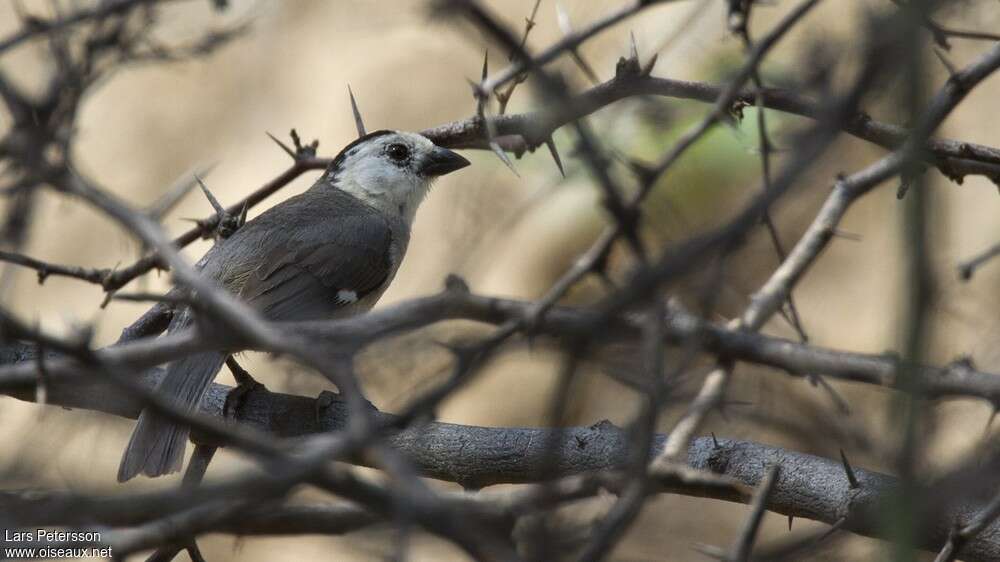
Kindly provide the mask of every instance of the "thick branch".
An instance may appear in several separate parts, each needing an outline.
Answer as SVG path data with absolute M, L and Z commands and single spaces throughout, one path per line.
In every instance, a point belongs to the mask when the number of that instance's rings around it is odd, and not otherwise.
M 547 447 L 554 444 L 559 450 L 557 474 L 570 474 L 620 468 L 626 461 L 630 442 L 625 432 L 606 421 L 593 426 L 563 429 L 561 437 L 555 439 L 546 428 L 492 428 L 440 423 L 431 423 L 405 430 L 387 438 L 392 447 L 405 454 L 425 476 L 456 482 L 473 488 L 500 483 L 529 483 L 553 472 Z M 703 438 L 693 441 L 688 453 L 689 465 L 733 478 L 755 487 L 774 463 L 783 467 L 766 504 L 771 511 L 833 524 L 850 512 L 844 528 L 861 535 L 884 537 L 878 517 L 880 501 L 897 486 L 895 477 L 855 468 L 853 472 L 861 486 L 852 488 L 840 462 L 752 442 Z M 345 428 L 348 406 L 337 399 L 317 409 L 316 399 L 270 392 L 260 389 L 247 394 L 237 414 L 239 421 L 286 438 Z M 99 383 L 75 384 L 55 383 L 49 394 L 51 403 L 98 410 L 131 417 L 137 416 L 141 406 L 120 393 L 113 385 Z M 965 545 L 964 557 L 973 562 L 1000 558 L 1000 523 L 993 522 Z M 981 506 L 963 506 L 929 523 L 921 547 L 935 551 L 948 539 L 953 517 L 968 521 Z M 220 416 L 231 387 L 213 383 L 202 404 L 202 413 Z M 722 488 L 705 487 L 697 494 L 727 501 L 748 501 Z M 145 384 L 155 384 L 163 372 L 144 374 Z M 657 434 L 653 450 L 660 451 L 666 436 Z M 391 424 L 393 416 L 377 412 L 379 420 Z M 690 488 L 665 490 L 680 493 L 693 493 Z

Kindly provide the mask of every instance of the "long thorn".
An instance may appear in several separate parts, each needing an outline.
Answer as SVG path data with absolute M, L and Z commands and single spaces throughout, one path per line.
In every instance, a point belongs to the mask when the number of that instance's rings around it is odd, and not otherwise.
M 219 216 L 220 220 L 225 216 L 226 212 L 225 208 L 223 207 L 210 191 L 199 176 L 195 174 L 195 179 L 218 216 Z
M 491 149 L 498 157 L 516 176 L 520 177 L 520 176 L 516 169 L 504 150 L 495 142 L 490 142 L 489 145 Z
M 266 132 L 267 136 L 273 140 L 280 148 L 294 160 L 297 159 L 297 153 L 272 134 L 270 132 Z
M 595 86 L 600 84 L 601 80 L 592 67 L 582 56 L 578 50 L 575 49 L 570 51 L 570 55 L 587 77 Z
M 555 4 L 557 19 L 557 23 L 564 36 L 571 35 L 573 31 L 571 22 L 568 14 L 560 2 Z
M 844 470 L 847 477 L 850 489 L 856 489 L 860 487 L 860 484 L 843 450 L 841 448 L 840 454 Z
M 162 196 L 148 208 L 147 213 L 152 219 L 159 220 L 177 205 L 196 185 L 195 176 L 205 177 L 216 167 L 217 162 L 198 168 L 189 176 L 186 174 L 168 188 L 166 193 Z
M 566 176 L 564 170 L 563 165 L 556 146 L 551 136 L 546 139 L 545 143 L 562 177 L 565 178 Z
M 242 227 L 246 222 L 248 211 L 249 205 L 249 201 L 244 201 L 239 215 L 238 222 L 238 227 Z
M 353 114 L 359 138 L 366 134 L 366 130 L 354 95 L 349 84 L 348 86 L 349 95 Z

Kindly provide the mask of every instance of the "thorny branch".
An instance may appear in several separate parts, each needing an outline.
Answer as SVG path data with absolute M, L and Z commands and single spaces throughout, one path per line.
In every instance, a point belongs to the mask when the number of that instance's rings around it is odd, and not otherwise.
M 863 534 L 882 536 L 876 520 L 869 519 L 877 510 L 883 494 L 893 491 L 894 478 L 855 467 L 850 470 L 860 486 L 854 489 L 840 462 L 755 443 L 706 437 L 693 441 L 686 460 L 692 467 L 716 474 L 719 479 L 680 475 L 664 481 L 656 491 L 750 503 L 750 487 L 761 483 L 770 466 L 781 464 L 783 476 L 775 478 L 767 504 L 769 511 L 833 523 L 839 520 L 848 504 L 854 508 L 846 529 Z M 545 471 L 547 429 L 473 427 L 434 422 L 405 430 L 388 438 L 393 447 L 405 454 L 426 476 L 458 482 L 473 490 L 496 483 L 532 483 Z M 228 497 L 240 497 L 233 492 L 249 485 L 259 490 L 271 479 L 256 476 L 250 479 L 207 483 L 198 493 L 175 491 L 93 498 L 78 495 L 8 494 L 0 498 L 10 509 L 6 513 L 19 512 L 27 524 L 61 521 L 66 524 L 80 524 L 80 513 L 94 513 L 89 520 L 117 524 L 127 521 L 144 521 Z M 605 422 L 589 427 L 567 428 L 559 440 L 561 473 L 578 475 L 561 480 L 548 498 L 569 501 L 589 497 L 604 487 L 614 490 L 620 485 L 610 476 L 600 476 L 600 471 L 615 470 L 628 457 L 628 432 Z M 316 400 L 300 396 L 278 394 L 260 389 L 250 394 L 240 411 L 239 420 L 249 426 L 281 436 L 294 437 L 338 430 L 348 424 L 348 406 L 340 399 L 325 403 L 316 417 Z M 84 385 L 56 383 L 53 388 L 55 403 L 135 417 L 143 405 L 105 380 Z M 531 512 L 538 501 L 546 501 L 528 489 L 506 497 L 486 489 L 481 502 L 473 495 L 446 499 L 478 505 L 497 518 L 497 508 L 509 514 Z M 968 560 L 988 560 L 1000 553 L 1000 524 L 992 521 L 967 543 L 964 553 Z M 201 406 L 205 417 L 220 416 L 231 387 L 213 384 Z M 926 548 L 939 548 L 949 534 L 953 519 L 939 513 L 926 540 Z M 953 506 L 955 517 L 970 518 L 982 508 L 974 503 Z M 163 372 L 153 371 L 143 375 L 144 384 L 152 386 Z M 315 532 L 303 521 L 285 532 Z M 376 413 L 385 426 L 395 425 L 392 415 Z M 221 443 L 203 434 L 195 437 L 204 444 Z M 662 447 L 665 436 L 656 435 L 654 451 Z M 221 524 L 206 521 L 207 530 Z M 274 415 L 280 411 L 296 415 Z
M 202 277 L 177 251 L 201 237 L 224 236 L 242 224 L 248 210 L 304 173 L 330 163 L 292 130 L 293 148 L 271 136 L 294 161 L 288 169 L 241 200 L 225 208 L 204 188 L 216 212 L 171 241 L 157 221 L 194 183 L 182 184 L 149 213 L 137 211 L 76 170 L 72 155 L 74 121 L 85 92 L 103 77 L 127 64 L 205 55 L 248 30 L 246 24 L 208 33 L 190 45 L 165 46 L 150 37 L 164 0 L 105 0 L 48 18 L 23 14 L 20 29 L 0 41 L 0 55 L 36 40 L 45 42 L 57 67 L 40 95 L 29 95 L 0 73 L 0 97 L 14 123 L 0 140 L 0 157 L 6 165 L 3 192 L 10 199 L 0 260 L 36 270 L 40 282 L 55 274 L 97 284 L 111 295 L 153 269 L 169 269 L 179 290 L 168 295 L 118 295 L 162 301 L 125 331 L 118 345 L 96 349 L 85 332 L 76 338 L 55 338 L 0 309 L 0 393 L 16 398 L 134 417 L 143 406 L 194 429 L 193 438 L 204 447 L 228 446 L 256 461 L 262 472 L 164 492 L 91 496 L 61 492 L 0 492 L 3 526 L 107 526 L 106 542 L 120 555 L 159 547 L 158 558 L 169 559 L 183 547 L 200 558 L 193 538 L 205 533 L 260 534 L 345 533 L 379 523 L 395 523 L 402 537 L 411 523 L 455 543 L 476 559 L 519 560 L 516 523 L 607 491 L 619 498 L 584 546 L 582 560 L 602 560 L 621 538 L 651 495 L 666 492 L 753 504 L 728 559 L 750 560 L 764 510 L 821 521 L 858 534 L 891 539 L 879 517 L 901 486 L 943 506 L 918 517 L 924 531 L 914 546 L 940 552 L 939 559 L 1000 559 L 998 500 L 984 505 L 968 492 L 947 497 L 905 475 L 900 479 L 830 460 L 756 443 L 694 437 L 705 418 L 723 403 L 728 383 L 743 362 L 799 377 L 823 376 L 908 393 L 916 408 L 941 397 L 978 398 L 1000 407 L 1000 375 L 979 370 L 964 359 L 940 368 L 895 355 L 855 353 L 806 343 L 790 294 L 824 251 L 851 204 L 894 176 L 908 182 L 923 165 L 960 183 L 967 175 L 982 175 L 1000 185 L 1000 148 L 933 136 L 941 123 L 977 85 L 1000 68 L 1000 44 L 963 69 L 949 68 L 951 77 L 908 128 L 877 121 L 860 110 L 870 91 L 894 82 L 894 38 L 918 24 L 945 50 L 952 38 L 997 41 L 992 33 L 951 29 L 935 13 L 945 2 L 910 2 L 865 23 L 880 34 L 862 32 L 862 65 L 850 86 L 813 99 L 790 89 L 765 88 L 761 69 L 777 41 L 801 24 L 819 0 L 804 0 L 757 41 L 750 38 L 754 1 L 730 1 L 729 26 L 745 41 L 746 59 L 731 79 L 719 85 L 654 77 L 655 53 L 643 64 L 635 40 L 610 80 L 579 92 L 550 66 L 564 54 L 575 59 L 594 83 L 597 75 L 582 58 L 581 47 L 594 36 L 660 2 L 630 2 L 575 30 L 564 24 L 565 37 L 538 51 L 527 44 L 542 2 L 535 3 L 522 33 L 516 33 L 475 1 L 436 2 L 436 13 L 463 16 L 508 53 L 510 65 L 476 83 L 477 115 L 422 131 L 440 146 L 494 150 L 503 160 L 546 144 L 563 171 L 552 133 L 571 126 L 580 158 L 602 190 L 611 225 L 540 300 L 516 301 L 477 295 L 454 277 L 443 292 L 351 318 L 322 322 L 272 323 Z M 644 351 L 643 408 L 623 430 L 604 422 L 588 428 L 488 428 L 428 422 L 438 405 L 477 375 L 488 358 L 523 338 L 545 338 L 566 353 L 563 391 L 554 400 L 554 421 L 560 424 L 575 371 L 585 354 L 612 343 L 638 344 Z M 693 145 L 744 105 L 757 107 L 763 184 L 755 198 L 720 229 L 698 234 L 657 254 L 642 236 L 645 200 Z M 341 395 L 317 401 L 253 388 L 234 413 L 239 424 L 221 422 L 231 389 L 213 384 L 198 413 L 183 412 L 154 391 L 163 363 L 209 349 L 266 351 L 290 356 L 336 383 Z M 376 341 L 456 318 L 495 325 L 489 338 L 451 348 L 455 367 L 449 380 L 414 400 L 397 416 L 377 411 L 362 398 L 352 363 L 358 352 Z M 140 240 L 147 253 L 130 266 L 108 269 L 52 264 L 21 254 L 36 200 L 45 188 L 73 196 L 108 216 Z M 632 183 L 622 179 L 587 117 L 621 100 L 651 95 L 711 103 L 710 111 L 652 164 L 625 158 Z M 723 326 L 710 322 L 711 304 L 693 313 L 667 302 L 662 292 L 710 260 L 723 263 L 763 219 L 782 260 L 739 317 Z M 786 254 L 771 212 L 842 132 L 885 148 L 891 153 L 857 172 L 840 176 L 809 227 Z M 657 419 L 688 359 L 675 369 L 664 364 L 665 348 L 706 356 L 717 365 L 670 434 L 656 434 Z M 588 273 L 606 274 L 609 256 L 620 238 L 629 244 L 635 262 L 628 278 L 594 306 L 565 307 L 558 303 Z M 773 153 L 764 111 L 798 114 L 811 122 L 786 156 Z M 176 304 L 195 307 L 222 327 L 210 336 L 195 330 L 160 337 Z M 498 483 L 533 484 L 511 493 L 436 493 L 419 476 L 455 481 L 470 491 Z M 786 303 L 802 343 L 757 333 Z M 283 501 L 301 483 L 343 498 L 341 503 L 300 506 Z M 542 108 L 522 114 L 505 113 L 510 97 L 522 82 L 536 87 Z M 363 478 L 331 460 L 376 467 L 388 474 L 390 483 Z M 964 279 L 997 253 L 996 246 L 958 266 Z M 359 135 L 366 129 L 352 91 L 351 105 Z M 499 115 L 486 112 L 490 94 L 500 103 Z M 919 388 L 899 384 L 903 375 L 921 380 Z

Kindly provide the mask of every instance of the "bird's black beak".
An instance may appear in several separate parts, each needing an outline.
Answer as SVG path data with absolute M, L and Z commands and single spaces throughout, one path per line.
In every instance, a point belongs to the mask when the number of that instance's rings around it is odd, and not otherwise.
M 420 171 L 423 175 L 431 177 L 441 176 L 468 166 L 471 163 L 466 159 L 453 151 L 440 147 L 435 147 L 433 151 L 426 157 L 421 165 Z

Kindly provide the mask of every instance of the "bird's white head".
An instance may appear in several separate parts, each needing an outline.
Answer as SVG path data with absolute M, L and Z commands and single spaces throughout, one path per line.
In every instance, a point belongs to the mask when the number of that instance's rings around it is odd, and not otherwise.
M 400 131 L 380 130 L 365 135 L 357 139 L 342 150 L 331 163 L 323 177 L 328 183 L 389 214 L 396 214 L 411 223 L 417 208 L 427 193 L 431 183 L 435 178 L 470 165 L 467 159 L 450 150 L 438 146 L 420 134 Z

